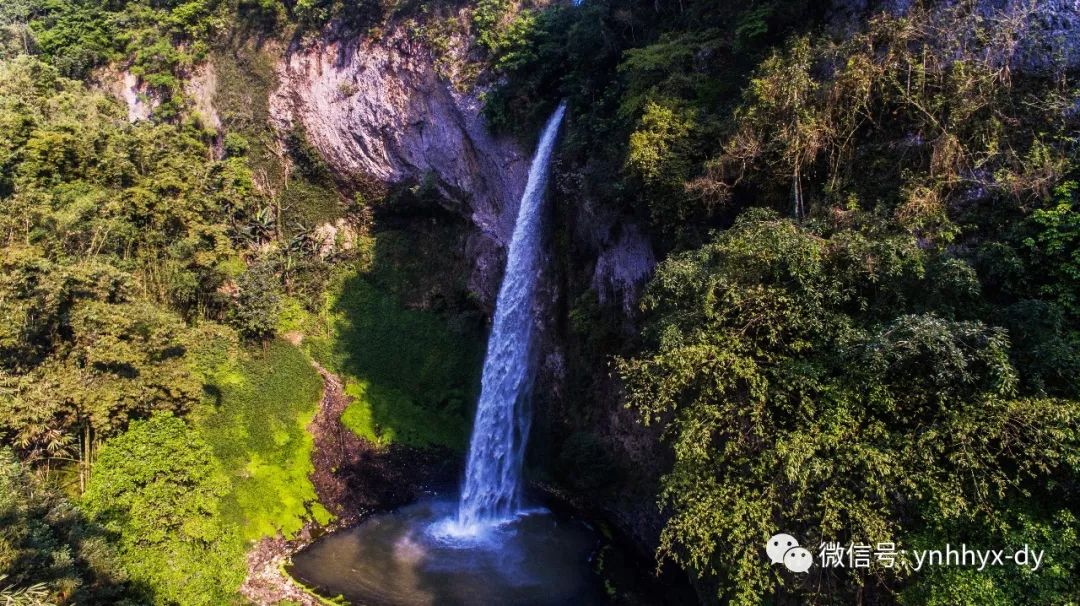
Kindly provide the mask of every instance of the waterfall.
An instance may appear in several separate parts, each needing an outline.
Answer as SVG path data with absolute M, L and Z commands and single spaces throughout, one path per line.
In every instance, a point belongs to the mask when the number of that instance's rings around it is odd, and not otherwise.
M 521 199 L 507 257 L 507 264 L 497 300 L 494 321 L 483 369 L 481 391 L 468 456 L 465 478 L 455 526 L 460 534 L 475 534 L 477 529 L 512 518 L 521 509 L 521 477 L 523 458 L 531 420 L 528 403 L 533 376 L 532 361 L 533 319 L 531 311 L 540 263 L 542 205 L 552 152 L 565 109 L 563 101 L 547 121 L 531 164 L 526 187 Z

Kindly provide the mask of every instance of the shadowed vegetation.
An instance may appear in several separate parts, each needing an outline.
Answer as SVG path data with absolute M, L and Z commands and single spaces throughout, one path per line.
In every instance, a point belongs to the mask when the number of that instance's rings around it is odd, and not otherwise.
M 477 333 L 455 330 L 438 314 L 404 308 L 399 300 L 374 286 L 362 275 L 342 274 L 330 289 L 322 321 L 326 323 L 327 336 L 313 335 L 305 342 L 312 356 L 346 378 L 346 393 L 357 399 L 342 417 L 346 424 L 360 435 L 380 444 L 395 442 L 415 446 L 440 446 L 462 450 L 467 442 L 469 412 L 475 399 L 481 350 Z

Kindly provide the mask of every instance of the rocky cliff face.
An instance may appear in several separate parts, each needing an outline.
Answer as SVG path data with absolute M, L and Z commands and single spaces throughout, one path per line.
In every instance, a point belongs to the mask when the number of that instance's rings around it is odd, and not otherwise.
M 128 119 L 131 123 L 150 119 L 153 111 L 160 103 L 134 73 L 126 69 L 107 68 L 99 70 L 95 77 L 100 87 L 125 105 L 128 111 Z
M 310 142 L 339 175 L 361 175 L 391 184 L 417 182 L 432 179 L 445 198 L 476 227 L 466 246 L 475 266 L 468 285 L 483 301 L 495 301 L 505 246 L 511 234 L 518 203 L 527 177 L 528 157 L 512 140 L 491 135 L 486 128 L 477 95 L 459 92 L 439 74 L 429 51 L 402 31 L 394 30 L 378 40 L 330 41 L 323 39 L 291 47 L 276 69 L 280 85 L 271 98 L 271 114 L 277 128 L 283 132 L 297 125 L 302 126 Z
M 447 209 L 466 218 L 469 225 L 464 254 L 474 266 L 467 286 L 489 310 L 493 307 L 520 198 L 526 181 L 531 153 L 512 140 L 492 135 L 486 127 L 477 94 L 461 92 L 441 74 L 430 51 L 405 31 L 392 30 L 379 39 L 313 40 L 291 46 L 275 67 L 279 85 L 270 100 L 270 114 L 279 134 L 301 126 L 308 140 L 340 177 L 362 176 L 393 184 L 433 182 L 441 192 Z M 589 428 L 604 435 L 604 443 L 642 458 L 641 467 L 656 457 L 650 447 L 656 437 L 636 424 L 636 414 L 622 407 L 617 385 L 602 377 L 588 395 L 571 390 L 567 363 L 579 364 L 576 348 L 565 333 L 565 308 L 585 289 L 592 289 L 605 312 L 629 319 L 656 261 L 647 235 L 626 217 L 555 183 L 563 176 L 557 167 L 552 184 L 552 223 L 565 250 L 559 263 L 552 240 L 550 261 L 538 279 L 541 285 L 535 311 L 541 327 L 534 442 L 555 450 L 544 454 L 546 460 L 557 455 L 567 427 L 553 421 L 578 404 L 597 411 L 597 427 Z M 659 525 L 652 493 L 619 499 L 605 495 L 581 499 L 587 507 L 600 509 L 640 545 L 653 546 Z M 607 377 L 606 362 L 596 359 L 597 368 L 580 368 L 574 372 Z
M 302 125 L 308 139 L 339 175 L 364 175 L 391 184 L 417 182 L 432 178 L 444 197 L 476 228 L 468 237 L 466 254 L 475 264 L 468 286 L 483 301 L 491 306 L 497 293 L 505 252 L 527 176 L 530 150 L 523 150 L 511 139 L 492 135 L 485 125 L 477 92 L 461 92 L 441 74 L 430 51 L 406 32 L 395 28 L 379 39 L 366 38 L 338 41 L 319 39 L 292 46 L 275 69 L 280 83 L 270 102 L 272 118 L 280 132 Z M 629 310 L 655 263 L 647 238 L 637 228 L 620 226 L 618 217 L 602 215 L 592 227 L 574 234 L 592 257 L 581 261 L 595 266 L 594 287 L 605 302 L 611 300 Z

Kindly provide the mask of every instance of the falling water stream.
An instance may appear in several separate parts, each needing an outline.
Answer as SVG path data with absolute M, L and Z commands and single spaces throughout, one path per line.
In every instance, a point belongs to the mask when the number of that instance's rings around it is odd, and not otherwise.
M 392 513 L 371 518 L 359 526 L 327 536 L 293 557 L 292 574 L 329 595 L 341 595 L 354 604 L 382 605 L 473 604 L 587 604 L 600 602 L 596 583 L 587 563 L 597 539 L 585 524 L 524 503 L 522 466 L 530 422 L 529 399 L 533 376 L 534 294 L 542 257 L 542 222 L 546 184 L 554 145 L 566 109 L 564 103 L 557 108 L 544 127 L 531 164 L 527 184 L 518 209 L 483 370 L 481 390 L 466 465 L 465 479 L 458 500 L 426 499 Z
M 482 388 L 468 454 L 465 480 L 453 531 L 466 536 L 483 531 L 484 527 L 505 522 L 521 512 L 521 477 L 523 458 L 531 420 L 528 404 L 533 377 L 532 358 L 533 328 L 532 304 L 541 257 L 541 224 L 543 204 L 552 151 L 565 111 L 564 101 L 547 121 L 531 164 L 527 184 L 520 203 L 507 257 L 507 264 L 497 300 L 495 316 L 483 369 Z

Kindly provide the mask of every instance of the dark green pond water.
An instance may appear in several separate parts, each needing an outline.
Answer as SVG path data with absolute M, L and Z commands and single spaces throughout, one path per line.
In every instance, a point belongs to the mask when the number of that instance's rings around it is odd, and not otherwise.
M 456 513 L 457 501 L 427 500 L 369 519 L 360 525 L 326 536 L 295 555 L 289 573 L 324 596 L 342 595 L 354 605 L 377 606 L 445 605 L 458 604 L 483 605 L 584 605 L 604 603 L 597 579 L 591 570 L 590 559 L 598 543 L 596 535 L 586 524 L 539 509 L 473 537 L 456 538 L 441 531 L 444 522 Z

